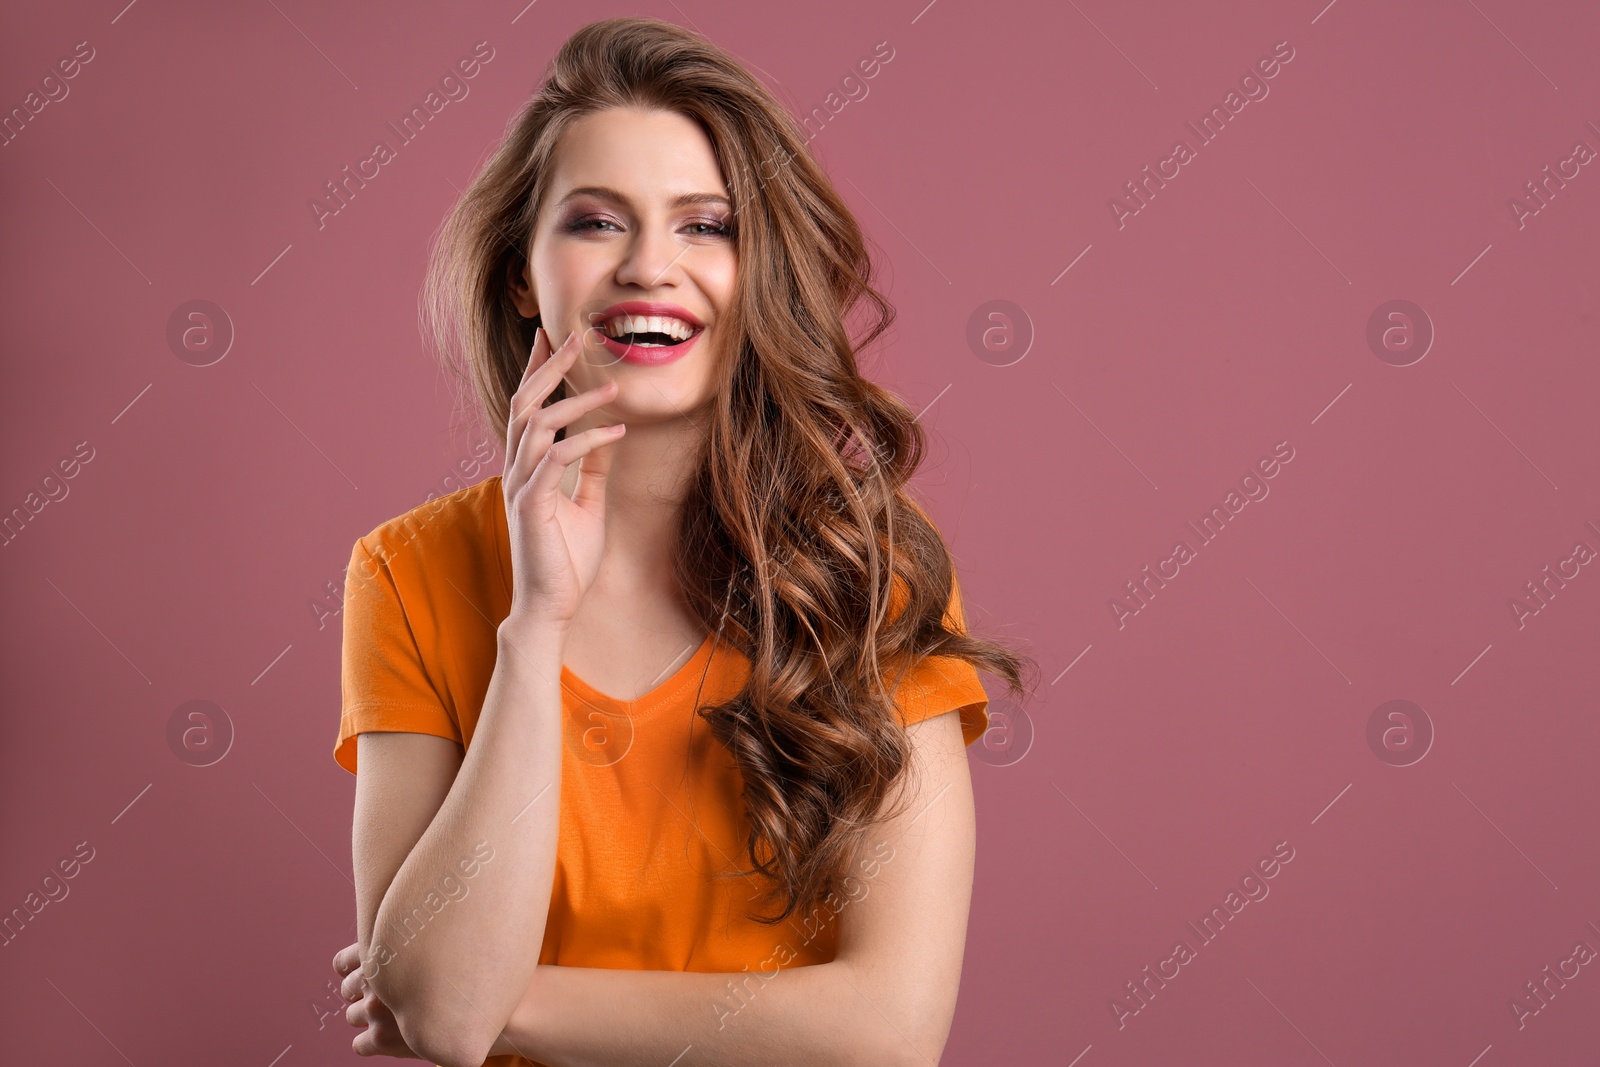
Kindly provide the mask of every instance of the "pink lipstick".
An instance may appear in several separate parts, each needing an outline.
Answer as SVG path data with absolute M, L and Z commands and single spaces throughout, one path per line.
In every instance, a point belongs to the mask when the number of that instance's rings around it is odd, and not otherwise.
M 705 330 L 700 320 L 679 305 L 659 302 L 628 301 L 612 305 L 591 316 L 591 326 L 601 336 L 604 347 L 620 360 L 638 365 L 657 366 L 673 362 L 685 355 Z M 633 331 L 620 337 L 613 337 L 605 332 L 602 325 L 619 316 L 634 318 Z M 678 339 L 682 332 L 680 324 L 690 332 L 686 338 Z M 650 319 L 678 320 L 674 323 L 650 322 Z

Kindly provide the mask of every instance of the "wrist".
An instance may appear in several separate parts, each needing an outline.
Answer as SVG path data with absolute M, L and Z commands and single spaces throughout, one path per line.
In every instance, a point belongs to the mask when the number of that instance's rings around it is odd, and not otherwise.
M 497 636 L 502 644 L 509 642 L 520 648 L 548 646 L 560 649 L 564 647 L 570 627 L 569 622 L 554 620 L 545 615 L 513 611 L 497 625 Z

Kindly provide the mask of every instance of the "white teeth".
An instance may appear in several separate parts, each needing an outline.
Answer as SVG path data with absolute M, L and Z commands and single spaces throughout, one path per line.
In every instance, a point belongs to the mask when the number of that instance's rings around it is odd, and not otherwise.
M 666 334 L 678 341 L 686 340 L 695 333 L 695 328 L 683 320 L 674 317 L 659 316 L 619 315 L 608 320 L 601 325 L 607 335 L 614 338 L 631 333 L 635 334 L 651 332 Z

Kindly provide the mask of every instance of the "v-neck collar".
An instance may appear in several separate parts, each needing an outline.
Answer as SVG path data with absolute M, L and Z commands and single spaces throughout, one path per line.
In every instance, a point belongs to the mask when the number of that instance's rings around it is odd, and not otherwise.
M 561 668 L 562 688 L 592 707 L 623 713 L 637 719 L 673 702 L 683 694 L 691 680 L 703 674 L 715 652 L 715 633 L 708 633 L 692 656 L 669 677 L 646 693 L 631 701 L 623 701 L 602 692 L 579 677 L 564 664 Z M 503 487 L 498 476 L 492 476 L 495 485 L 492 491 L 498 565 L 506 604 L 510 603 L 513 593 L 508 519 L 505 512 Z
M 563 663 L 561 674 L 563 686 L 588 706 L 624 713 L 635 719 L 641 718 L 663 707 L 677 702 L 702 675 L 713 653 L 714 634 L 707 634 L 694 654 L 667 679 L 646 693 L 631 701 L 623 701 L 603 693 L 576 675 Z

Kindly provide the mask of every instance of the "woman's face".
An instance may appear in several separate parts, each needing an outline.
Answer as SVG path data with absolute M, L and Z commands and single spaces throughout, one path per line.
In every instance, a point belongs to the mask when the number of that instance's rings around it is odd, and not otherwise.
M 569 127 L 555 151 L 549 188 L 535 224 L 523 277 L 511 287 L 518 311 L 527 318 L 538 312 L 553 349 L 573 331 L 581 331 L 583 349 L 567 376 L 569 396 L 615 379 L 620 387 L 614 400 L 568 425 L 568 436 L 590 427 L 621 421 L 632 424 L 685 418 L 712 399 L 714 358 L 720 353 L 718 321 L 732 299 L 736 270 L 731 201 L 708 138 L 693 121 L 675 112 L 629 108 L 607 110 L 586 116 Z M 592 324 L 613 337 L 609 342 L 589 328 Z

